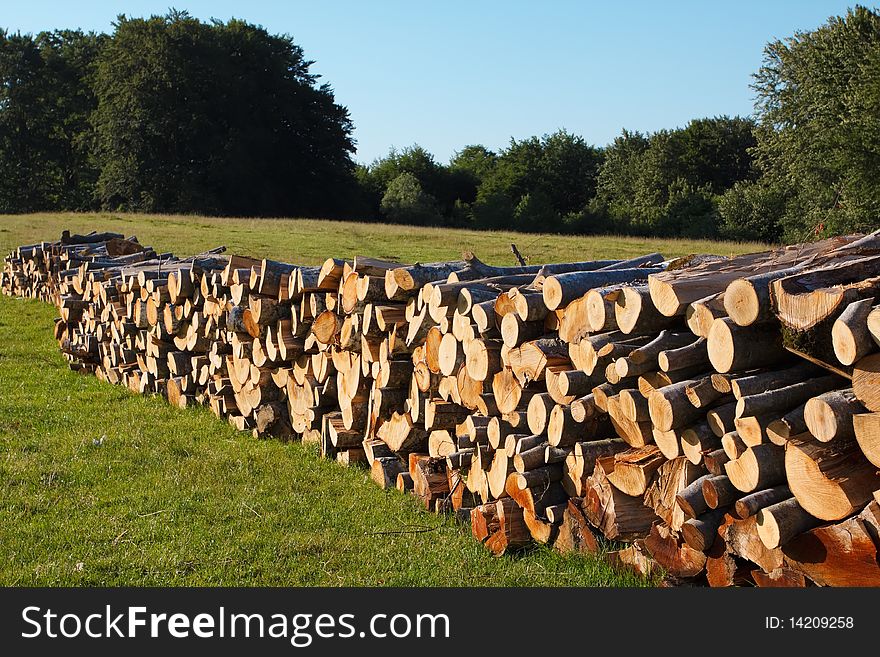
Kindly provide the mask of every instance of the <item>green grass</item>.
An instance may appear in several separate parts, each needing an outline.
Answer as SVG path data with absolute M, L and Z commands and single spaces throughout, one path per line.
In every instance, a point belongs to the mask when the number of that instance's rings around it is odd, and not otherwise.
M 167 585 L 634 586 L 652 583 L 612 568 L 598 559 L 559 555 L 542 546 L 519 555 L 493 558 L 469 536 L 468 529 L 419 509 L 411 497 L 377 488 L 362 470 L 324 461 L 310 446 L 258 440 L 238 432 L 203 409 L 175 409 L 158 398 L 143 397 L 68 370 L 50 334 L 54 309 L 42 303 L 0 297 L 0 543 L 0 585 Z M 19 244 L 57 238 L 63 228 L 79 231 L 116 229 L 161 249 L 187 255 L 223 242 L 231 251 L 301 262 L 319 262 L 328 255 L 349 256 L 356 253 L 423 261 L 453 257 L 462 250 L 472 249 L 489 262 L 511 262 L 507 244 L 512 240 L 535 261 L 624 256 L 657 249 L 670 256 L 706 251 L 739 253 L 759 246 L 618 238 L 579 238 L 425 229 L 302 220 L 213 219 L 188 217 L 43 214 L 0 218 L 0 248 L 4 253 Z
M 623 258 L 658 251 L 669 257 L 698 253 L 737 254 L 767 248 L 759 243 L 714 242 L 703 240 L 656 239 L 613 236 L 567 236 L 417 227 L 301 219 L 262 219 L 113 214 L 69 214 L 0 215 L 0 250 L 3 254 L 21 244 L 57 239 L 63 229 L 79 232 L 112 230 L 127 235 L 136 235 L 142 243 L 180 255 L 189 255 L 223 244 L 233 253 L 272 258 L 300 264 L 317 264 L 332 256 L 350 258 L 356 255 L 424 262 L 459 258 L 463 251 L 470 250 L 487 263 L 514 264 L 509 243 L 515 243 L 525 258 L 534 263 L 588 260 L 592 258 Z

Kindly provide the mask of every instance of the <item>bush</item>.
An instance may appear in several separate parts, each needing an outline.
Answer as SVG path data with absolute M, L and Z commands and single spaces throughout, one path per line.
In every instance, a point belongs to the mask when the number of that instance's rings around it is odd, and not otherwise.
M 396 177 L 389 185 L 381 201 L 381 210 L 389 222 L 394 223 L 424 225 L 438 223 L 442 220 L 437 208 L 436 201 L 430 194 L 425 192 L 415 175 L 405 172 Z

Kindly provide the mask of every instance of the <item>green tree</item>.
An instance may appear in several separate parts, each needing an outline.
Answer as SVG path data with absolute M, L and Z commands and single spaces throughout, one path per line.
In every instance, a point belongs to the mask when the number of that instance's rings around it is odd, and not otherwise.
M 756 74 L 753 87 L 757 94 L 756 164 L 763 178 L 758 184 L 769 190 L 781 201 L 782 213 L 765 219 L 781 226 L 786 240 L 806 239 L 815 234 L 830 234 L 876 228 L 880 214 L 880 186 L 876 182 L 880 167 L 880 14 L 861 6 L 857 6 L 842 17 L 832 17 L 818 29 L 771 42 L 765 47 L 763 64 Z M 724 209 L 729 213 L 735 204 L 731 201 Z M 725 215 L 725 222 L 732 223 L 734 215 Z M 757 192 L 756 203 L 765 193 Z
M 381 211 L 390 222 L 406 224 L 426 225 L 439 223 L 441 218 L 437 210 L 435 198 L 424 190 L 417 177 L 412 173 L 404 172 L 391 181 L 384 194 L 381 203 Z
M 104 207 L 163 212 L 189 211 L 258 215 L 337 214 L 354 189 L 351 125 L 346 109 L 336 104 L 330 86 L 318 83 L 301 48 L 285 35 L 271 35 L 262 28 L 238 20 L 204 23 L 183 12 L 142 19 L 118 18 L 112 38 L 100 55 L 95 82 L 98 104 L 92 118 L 96 133 L 96 157 L 101 169 L 96 191 Z
M 88 118 L 96 105 L 90 82 L 97 56 L 105 37 L 79 31 L 43 32 L 34 37 L 0 31 L 0 211 L 17 212 L 52 209 L 82 210 L 91 207 L 93 187 L 98 173 L 90 160 L 90 129 Z

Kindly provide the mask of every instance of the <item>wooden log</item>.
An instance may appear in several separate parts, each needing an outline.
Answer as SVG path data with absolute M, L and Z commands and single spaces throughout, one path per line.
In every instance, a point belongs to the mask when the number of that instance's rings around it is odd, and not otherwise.
M 596 460 L 603 457 L 608 457 L 629 449 L 629 445 L 620 439 L 607 439 L 576 443 L 567 457 L 564 463 L 562 482 L 564 489 L 573 497 L 581 497 L 584 493 L 586 480 L 594 471 Z
M 855 437 L 864 456 L 876 467 L 880 468 L 880 413 L 864 413 L 853 416 L 853 420 Z
M 809 379 L 805 381 L 759 394 L 740 397 L 736 403 L 736 417 L 753 416 L 771 413 L 783 413 L 805 402 L 812 397 L 819 395 L 840 385 L 840 378 L 835 375 L 829 375 Z
M 693 549 L 698 551 L 705 552 L 709 550 L 714 542 L 717 534 L 718 529 L 722 522 L 725 514 L 725 509 L 713 509 L 696 518 L 691 518 L 685 521 L 681 529 L 682 536 L 686 544 Z
M 675 531 L 680 529 L 686 518 L 683 510 L 677 502 L 677 496 L 693 482 L 705 474 L 705 470 L 688 462 L 683 456 L 665 462 L 660 466 L 654 479 L 645 491 L 644 504 L 654 510 L 657 516 L 662 519 L 665 524 Z
M 806 362 L 801 362 L 790 367 L 741 375 L 732 376 L 728 383 L 730 390 L 737 400 L 743 397 L 760 394 L 803 382 L 816 376 L 821 371 L 813 364 Z
M 746 449 L 738 458 L 725 463 L 725 472 L 734 486 L 744 493 L 748 493 L 775 486 L 785 481 L 786 474 L 785 459 L 782 448 L 768 443 Z
M 723 293 L 718 293 L 693 302 L 687 308 L 685 312 L 686 321 L 689 329 L 698 337 L 707 338 L 712 325 L 716 319 L 726 316 L 723 301 Z
M 741 519 L 744 519 L 757 514 L 761 509 L 788 499 L 792 497 L 790 490 L 787 485 L 780 485 L 774 487 L 753 492 L 736 500 L 734 507 L 736 516 Z
M 855 396 L 853 389 L 849 389 L 827 392 L 808 400 L 805 405 L 804 419 L 808 429 L 814 438 L 822 442 L 828 442 L 832 440 L 851 440 L 855 438 L 854 421 L 854 416 L 864 412 L 865 408 Z
M 707 338 L 709 358 L 714 369 L 721 373 L 775 365 L 786 358 L 786 353 L 782 346 L 781 335 L 777 330 L 760 325 L 740 327 L 728 318 L 719 318 L 714 321 Z
M 599 550 L 599 544 L 595 534 L 591 528 L 581 508 L 583 502 L 581 498 L 572 498 L 567 501 L 563 515 L 562 523 L 559 528 L 558 536 L 554 544 L 555 549 L 564 554 L 572 553 L 583 554 L 596 554 Z
M 657 523 L 652 526 L 649 533 L 644 542 L 645 547 L 650 554 L 665 570 L 669 575 L 679 578 L 694 578 L 704 571 L 706 564 L 706 556 L 702 551 L 693 549 L 682 541 L 679 534 L 661 523 Z
M 615 317 L 619 330 L 626 334 L 656 332 L 676 324 L 677 320 L 663 315 L 654 305 L 651 299 L 647 285 L 624 287 L 615 302 Z
M 648 398 L 650 417 L 654 427 L 662 431 L 686 427 L 696 422 L 705 415 L 705 410 L 695 407 L 690 401 L 687 394 L 687 389 L 698 382 L 694 379 L 689 379 L 652 391 Z
M 627 283 L 639 280 L 644 280 L 649 274 L 662 271 L 658 268 L 649 268 L 574 272 L 552 275 L 545 278 L 542 285 L 542 292 L 545 304 L 549 310 L 554 310 L 564 307 L 594 288 L 605 287 L 612 284 Z
M 758 535 L 756 514 L 745 519 L 732 521 L 722 528 L 722 537 L 725 541 L 728 549 L 734 554 L 756 564 L 765 572 L 771 572 L 784 566 L 784 557 L 781 549 L 768 549 Z
M 678 458 L 681 454 L 681 440 L 680 431 L 675 429 L 667 431 L 662 431 L 656 428 L 652 430 L 654 444 L 655 444 L 664 458 L 669 459 Z
M 690 481 L 689 484 L 676 494 L 676 503 L 683 513 L 686 518 L 695 518 L 709 511 L 710 509 L 703 494 L 703 483 L 712 475 L 706 474 Z
M 783 567 L 767 573 L 757 568 L 751 572 L 751 576 L 754 581 L 756 586 L 763 588 L 804 588 L 811 582 L 800 572 L 791 568 Z
M 703 457 L 703 463 L 706 468 L 711 474 L 716 475 L 725 474 L 724 465 L 730 460 L 724 449 L 717 449 L 712 451 L 705 453 Z
M 643 504 L 641 498 L 626 495 L 612 485 L 605 474 L 604 465 L 610 465 L 608 458 L 597 460 L 597 465 L 593 473 L 586 481 L 583 510 L 588 521 L 610 540 L 618 539 L 622 540 L 633 539 L 645 536 L 656 518 L 654 512 Z
M 396 487 L 398 475 L 406 471 L 404 463 L 398 458 L 393 456 L 375 458 L 371 466 L 371 479 L 383 488 L 391 488 Z
M 855 395 L 865 406 L 869 411 L 880 412 L 880 354 L 875 353 L 867 356 L 857 361 L 853 369 L 852 381 Z
M 608 416 L 616 433 L 634 448 L 639 448 L 652 443 L 653 439 L 653 432 L 651 422 L 634 422 L 628 419 L 621 411 L 618 396 L 608 398 L 607 403 Z M 595 395 L 598 388 L 593 390 Z
M 786 544 L 792 539 L 804 532 L 817 526 L 821 522 L 816 518 L 808 513 L 799 505 L 793 496 L 785 500 L 770 505 L 759 510 L 756 517 L 758 535 L 768 549 L 778 548 Z
M 721 475 L 717 476 L 712 476 L 703 481 L 703 495 L 707 505 L 711 509 L 726 508 L 733 504 L 742 496 L 742 492 L 735 487 L 726 475 Z
M 880 478 L 876 466 L 867 461 L 855 441 L 844 440 L 820 443 L 810 441 L 792 440 L 785 445 L 785 474 L 790 488 L 798 502 L 807 512 L 821 520 L 830 521 L 840 520 L 860 510 L 871 499 L 874 490 L 880 489 Z
M 523 548 L 532 542 L 531 535 L 523 517 L 523 510 L 509 498 L 504 498 L 496 502 L 499 529 L 487 539 L 485 545 L 495 556 L 500 556 L 508 552 Z
M 676 348 L 668 348 L 662 351 L 658 355 L 658 362 L 660 369 L 666 372 L 693 367 L 700 367 L 708 370 L 710 363 L 708 355 L 708 344 L 705 338 L 702 337 L 683 346 Z
M 540 393 L 533 396 L 529 401 L 527 412 L 527 419 L 528 427 L 532 434 L 541 435 L 545 433 L 551 413 L 556 404 L 548 393 Z
M 643 496 L 656 475 L 657 470 L 666 460 L 654 444 L 622 452 L 617 454 L 606 462 L 605 472 L 608 479 L 619 491 L 631 496 Z
M 707 423 L 714 434 L 720 438 L 724 435 L 736 429 L 734 423 L 736 412 L 736 403 L 732 402 L 715 408 L 707 412 L 706 417 Z
M 880 508 L 875 501 L 865 507 L 860 514 L 839 523 L 813 529 L 793 539 L 783 547 L 787 565 L 798 570 L 820 586 L 880 586 L 880 567 L 878 559 L 877 531 Z
M 717 390 L 712 381 L 712 377 L 708 376 L 698 380 L 694 383 L 686 386 L 685 393 L 688 399 L 695 408 L 701 409 L 705 409 L 714 405 L 720 405 L 725 400 L 721 399 L 726 396 Z
M 771 282 L 771 291 L 774 300 L 776 316 L 787 326 L 798 331 L 805 331 L 825 320 L 837 316 L 852 302 L 867 297 L 875 297 L 880 286 L 880 256 L 873 256 L 834 263 L 826 267 L 813 269 Z
M 721 446 L 720 438 L 715 435 L 711 430 L 707 422 L 700 422 L 681 431 L 681 446 L 683 455 L 693 464 L 697 465 L 703 462 L 706 453 L 719 449 Z
M 875 298 L 866 298 L 850 304 L 836 320 L 832 326 L 831 336 L 833 349 L 836 357 L 845 366 L 852 365 L 865 356 L 876 350 L 877 345 L 872 338 L 868 325 L 868 318 L 874 308 Z

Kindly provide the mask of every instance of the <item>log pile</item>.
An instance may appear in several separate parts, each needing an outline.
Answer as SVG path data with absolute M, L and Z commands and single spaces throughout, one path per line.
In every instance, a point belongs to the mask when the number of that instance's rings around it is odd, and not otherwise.
M 65 235 L 59 240 L 20 247 L 6 258 L 0 286 L 5 294 L 40 299 L 58 306 L 55 336 L 71 368 L 144 393 L 162 394 L 179 407 L 201 404 L 253 435 L 316 443 L 322 455 L 346 465 L 363 464 L 378 485 L 412 493 L 427 510 L 457 515 L 490 552 L 499 555 L 539 541 L 567 552 L 600 553 L 603 538 L 619 542 L 609 559 L 647 573 L 658 565 L 676 579 L 699 579 L 715 586 L 880 585 L 880 235 L 850 236 L 734 257 L 694 256 L 669 262 L 656 253 L 633 259 L 503 267 L 489 266 L 468 253 L 460 261 L 406 264 L 361 257 L 307 267 L 213 251 L 181 259 L 114 234 Z

